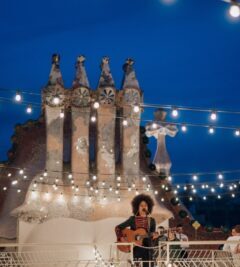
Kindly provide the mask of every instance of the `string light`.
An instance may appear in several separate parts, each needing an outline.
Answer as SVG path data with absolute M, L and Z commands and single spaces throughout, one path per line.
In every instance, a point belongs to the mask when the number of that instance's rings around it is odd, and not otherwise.
M 91 116 L 90 120 L 91 118 L 91 122 L 96 122 L 96 116 Z
M 57 96 L 56 95 L 53 99 L 53 104 L 55 105 L 59 105 L 60 102 L 60 98 Z
M 193 180 L 196 181 L 198 180 L 198 176 L 197 175 L 193 175 Z
M 205 196 L 203 196 L 203 200 L 206 200 L 208 198 Z
M 3 187 L 3 191 L 6 191 L 7 189 L 7 187 Z
M 121 176 L 117 176 L 117 180 L 116 178 L 117 181 L 121 181 Z
M 171 113 L 173 117 L 176 117 L 174 118 L 178 117 L 179 114 L 177 108 L 173 108 Z
M 74 178 L 73 177 L 73 176 L 70 172 L 68 175 L 69 180 L 70 179 Z
M 128 124 L 128 123 L 127 119 L 123 119 L 123 123 L 122 121 L 123 125 L 123 126 L 127 126 Z
M 224 184 L 222 183 L 218 186 L 221 188 L 225 187 L 224 186 Z
M 134 105 L 133 107 L 133 111 L 136 113 L 138 113 L 140 111 L 140 107 L 138 105 Z
M 172 181 L 172 177 L 170 176 L 169 175 L 167 179 L 169 180 L 167 181 Z
M 15 96 L 15 100 L 16 102 L 20 102 L 22 99 L 22 97 L 19 91 L 17 91 Z
M 186 132 L 187 130 L 187 129 L 186 125 L 182 125 L 181 128 L 182 132 Z
M 29 104 L 26 110 L 27 113 L 30 114 L 32 113 L 32 106 L 30 105 Z
M 235 136 L 240 136 L 240 130 L 236 130 L 235 132 Z
M 213 111 L 210 116 L 210 118 L 212 121 L 216 121 L 217 117 L 217 113 L 214 111 Z
M 214 134 L 215 131 L 213 127 L 212 126 L 208 128 L 210 129 L 208 130 L 210 134 Z
M 94 174 L 92 178 L 95 182 L 97 180 L 97 176 L 95 175 Z
M 99 102 L 94 102 L 93 107 L 96 109 L 98 109 L 100 106 Z
M 237 2 L 236 1 L 232 1 L 232 3 L 229 9 L 229 14 L 234 18 L 238 18 L 240 15 L 240 8 Z
M 20 169 L 19 173 L 21 176 L 24 172 L 24 170 L 22 169 Z
M 223 179 L 223 175 L 221 174 L 222 173 L 218 174 L 218 179 L 222 180 Z
M 157 124 L 156 123 L 152 123 L 152 129 L 156 129 L 157 128 Z
M 13 180 L 11 184 L 14 185 L 18 184 L 18 180 Z
M 21 189 L 17 189 L 17 193 L 21 193 Z
M 221 196 L 219 195 L 216 197 L 219 199 L 221 199 Z
M 64 110 L 62 109 L 60 113 L 60 118 L 64 118 Z
M 146 177 L 144 175 L 142 178 L 143 183 L 144 182 L 146 182 Z
M 43 174 L 43 175 L 45 178 L 48 174 L 46 170 L 45 170 Z

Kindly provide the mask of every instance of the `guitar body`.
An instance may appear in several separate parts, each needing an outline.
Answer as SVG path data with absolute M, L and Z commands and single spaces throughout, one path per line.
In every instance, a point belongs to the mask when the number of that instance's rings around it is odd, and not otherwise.
M 142 246 L 144 237 L 147 237 L 147 233 L 145 229 L 141 228 L 140 228 L 136 230 L 132 230 L 125 228 L 126 229 L 122 230 L 122 236 L 123 234 L 124 241 L 120 241 L 123 242 L 125 242 L 134 243 L 134 244 Z M 128 253 L 131 251 L 131 246 L 125 245 L 118 245 L 118 249 L 123 252 Z

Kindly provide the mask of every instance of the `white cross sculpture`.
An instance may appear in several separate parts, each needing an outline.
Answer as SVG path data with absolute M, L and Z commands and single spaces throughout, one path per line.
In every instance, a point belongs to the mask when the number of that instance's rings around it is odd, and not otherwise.
M 168 124 L 164 121 L 166 117 L 167 113 L 162 109 L 157 109 L 154 113 L 155 120 L 152 122 L 147 124 L 145 128 L 146 130 L 146 136 L 149 137 L 154 136 L 157 140 L 157 149 L 154 158 L 153 163 L 155 164 L 157 172 L 167 175 L 169 175 L 170 169 L 172 164 L 166 148 L 165 137 L 167 134 L 171 137 L 173 137 L 177 134 L 178 130 L 176 126 L 171 124 Z

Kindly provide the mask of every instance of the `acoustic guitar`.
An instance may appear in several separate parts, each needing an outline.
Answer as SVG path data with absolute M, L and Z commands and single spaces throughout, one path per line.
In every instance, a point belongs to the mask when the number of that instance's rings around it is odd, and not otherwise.
M 125 228 L 126 229 L 122 230 L 122 235 L 124 239 L 120 242 L 133 243 L 137 245 L 142 246 L 143 244 L 143 239 L 147 237 L 149 237 L 146 230 L 142 228 L 140 228 L 136 230 L 132 230 Z M 128 253 L 131 251 L 131 246 L 127 245 L 117 245 L 118 249 L 123 252 Z

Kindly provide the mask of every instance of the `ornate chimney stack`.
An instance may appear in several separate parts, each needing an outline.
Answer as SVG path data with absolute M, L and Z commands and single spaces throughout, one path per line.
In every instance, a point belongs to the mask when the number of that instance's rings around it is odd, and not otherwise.
M 112 75 L 110 70 L 108 57 L 103 57 L 101 65 L 101 75 L 99 81 L 97 92 L 97 100 L 100 106 L 97 110 L 97 173 L 99 180 L 103 180 L 108 179 L 114 183 L 115 165 L 115 130 L 116 108 L 115 104 L 116 100 L 116 92 Z M 111 185 L 114 186 L 114 184 Z
M 81 180 L 87 180 L 89 177 L 89 131 L 90 109 L 90 95 L 89 84 L 84 65 L 85 59 L 84 55 L 77 58 L 76 69 L 76 76 L 73 82 L 73 88 L 71 94 L 71 105 L 72 127 L 72 148 L 71 165 L 72 171 L 76 185 L 80 186 Z
M 123 98 L 122 102 L 123 108 L 123 119 L 125 123 L 122 124 L 122 171 L 129 184 L 135 179 L 138 178 L 140 169 L 139 164 L 139 158 L 140 144 L 139 139 L 140 133 L 139 131 L 140 127 L 141 109 L 140 105 L 142 101 L 142 92 L 139 86 L 138 80 L 137 80 L 133 66 L 134 62 L 132 59 L 128 58 L 123 66 L 124 75 L 122 83 L 122 91 Z
M 43 90 L 42 94 L 43 104 L 45 110 L 46 122 L 46 168 L 49 177 L 48 180 L 54 182 L 56 178 L 62 179 L 63 161 L 63 118 L 60 117 L 60 113 L 62 112 L 64 108 L 65 94 L 64 90 L 62 77 L 59 65 L 60 61 L 60 57 L 57 53 L 52 56 L 52 66 L 47 86 Z

